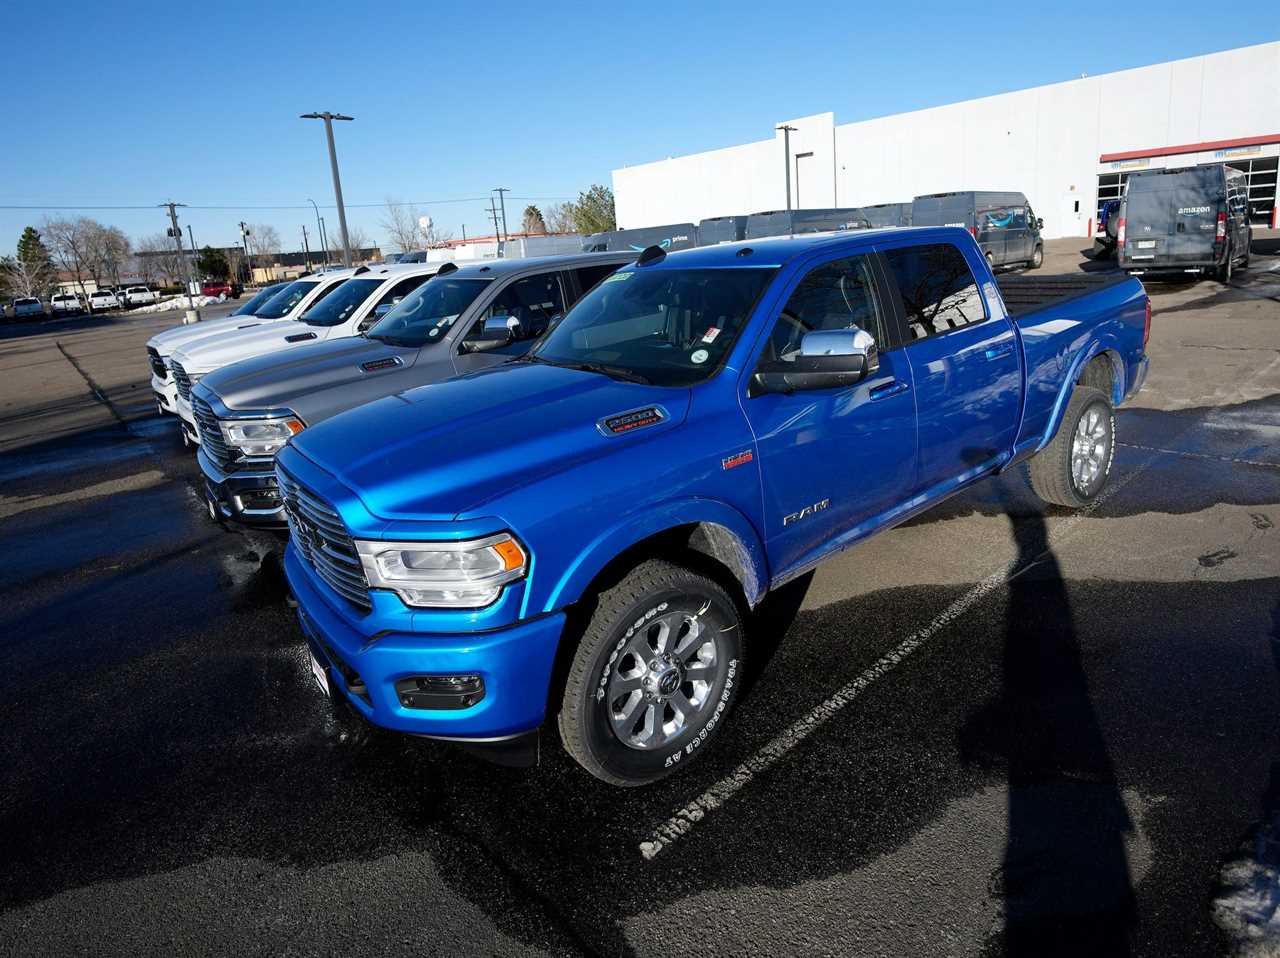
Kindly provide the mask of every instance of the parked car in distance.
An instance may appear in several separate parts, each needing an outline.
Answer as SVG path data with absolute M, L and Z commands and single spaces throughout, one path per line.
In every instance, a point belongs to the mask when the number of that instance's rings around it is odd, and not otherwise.
M 238 299 L 244 290 L 241 284 L 218 280 L 219 281 L 208 281 L 203 284 L 201 291 L 202 295 L 213 297 L 222 297 L 234 299 Z
M 159 301 L 159 296 L 157 292 L 144 285 L 129 287 L 122 293 L 124 305 L 131 308 L 155 303 Z
M 1019 192 L 965 191 L 917 196 L 912 202 L 911 223 L 915 226 L 958 226 L 969 231 L 982 250 L 989 264 L 994 267 L 1024 263 L 1029 268 L 1039 268 L 1043 261 L 1042 220 L 1036 217 L 1024 194 Z
M 273 464 L 274 453 L 293 434 L 355 406 L 417 386 L 504 363 L 523 354 L 566 307 L 635 255 L 614 253 L 565 255 L 513 260 L 483 261 L 467 265 L 439 264 L 437 276 L 407 295 L 361 338 L 332 339 L 228 365 L 202 378 L 192 391 L 192 406 L 201 436 L 199 455 L 210 516 L 256 526 L 281 526 L 284 520 Z M 392 269 L 424 269 L 403 264 Z
M 74 315 L 84 311 L 84 302 L 77 293 L 57 293 L 50 298 L 50 308 L 53 315 L 57 316 Z
M 1246 175 L 1221 163 L 1202 166 L 1137 172 L 1129 175 L 1118 216 L 1117 261 L 1120 268 L 1136 275 L 1156 272 L 1194 274 L 1213 273 L 1221 282 L 1228 282 L 1235 268 L 1249 265 L 1252 236 Z
M 653 248 L 594 287 L 526 355 L 512 362 L 370 402 L 299 432 L 277 454 L 277 473 L 291 532 L 283 564 L 320 686 L 366 720 L 394 731 L 476 742 L 528 743 L 551 717 L 567 749 L 591 774 L 616 785 L 643 785 L 689 764 L 720 734 L 744 682 L 744 616 L 770 592 L 878 531 L 897 525 L 979 480 L 1025 463 L 1032 489 L 1045 501 L 1078 508 L 1097 501 L 1106 485 L 1115 448 L 1115 406 L 1142 388 L 1151 306 L 1140 282 L 1119 273 L 997 280 L 971 234 L 958 229 L 912 227 L 725 244 L 668 254 Z M 854 609 L 848 627 L 856 629 L 868 610 Z
M 12 300 L 12 311 L 15 319 L 28 319 L 41 317 L 45 315 L 44 305 L 40 299 L 35 297 L 21 297 Z
M 114 292 L 107 289 L 98 289 L 89 294 L 88 300 L 91 311 L 105 311 L 111 309 L 119 308 L 119 302 Z
M 146 344 L 148 363 L 152 371 L 151 386 L 160 412 L 178 414 L 178 387 L 167 361 L 173 351 L 180 346 L 233 329 L 245 328 L 271 322 L 283 322 L 295 318 L 301 299 L 315 292 L 319 284 L 318 277 L 307 277 L 295 281 L 278 283 L 265 288 L 229 316 L 215 320 L 208 320 L 192 325 L 178 325 L 155 335 Z M 282 297 L 280 304 L 274 301 L 277 295 Z
M 176 392 L 175 409 L 178 415 L 184 445 L 193 446 L 199 445 L 199 436 L 190 406 L 191 388 L 203 374 L 198 371 L 188 371 L 178 357 L 179 351 L 192 349 L 206 341 L 214 340 L 230 332 L 240 332 L 237 326 L 265 326 L 275 323 L 284 324 L 290 335 L 307 336 L 307 330 L 293 328 L 302 315 L 332 294 L 351 277 L 368 272 L 367 267 L 337 269 L 303 277 L 288 285 L 259 308 L 252 321 L 233 321 L 231 330 L 220 330 L 184 337 L 179 334 L 166 340 L 163 346 L 168 352 L 166 363 L 171 372 Z M 198 329 L 201 323 L 188 328 Z

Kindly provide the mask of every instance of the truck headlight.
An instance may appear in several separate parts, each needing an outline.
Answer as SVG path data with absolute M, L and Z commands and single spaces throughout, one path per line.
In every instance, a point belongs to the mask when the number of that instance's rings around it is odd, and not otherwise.
M 527 557 L 522 547 L 507 533 L 481 539 L 458 542 L 385 542 L 366 540 L 355 540 L 370 587 L 394 590 L 407 605 L 418 607 L 478 608 L 489 605 L 498 598 L 504 585 L 523 576 L 527 568 Z
M 304 429 L 303 423 L 295 417 L 275 420 L 220 421 L 220 425 L 226 441 L 246 456 L 253 457 L 266 457 L 274 455 L 292 437 Z

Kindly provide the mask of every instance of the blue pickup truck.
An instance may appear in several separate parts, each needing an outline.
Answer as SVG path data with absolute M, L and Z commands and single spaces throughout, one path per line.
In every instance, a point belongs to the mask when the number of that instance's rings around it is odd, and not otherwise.
M 554 716 L 565 748 L 592 774 L 617 785 L 642 785 L 686 765 L 720 733 L 742 685 L 744 619 L 766 594 L 849 546 L 915 515 L 976 481 L 1024 462 L 1032 488 L 1048 502 L 1080 507 L 1096 499 L 1108 479 L 1115 445 L 1114 408 L 1143 385 L 1151 309 L 1140 282 L 1120 274 L 997 280 L 968 232 L 941 226 L 750 241 L 670 253 L 652 247 L 587 293 L 525 356 L 500 366 L 394 395 L 343 413 L 294 437 L 277 457 L 278 478 L 292 532 L 284 565 L 321 686 L 376 725 L 407 733 L 474 743 L 529 742 Z

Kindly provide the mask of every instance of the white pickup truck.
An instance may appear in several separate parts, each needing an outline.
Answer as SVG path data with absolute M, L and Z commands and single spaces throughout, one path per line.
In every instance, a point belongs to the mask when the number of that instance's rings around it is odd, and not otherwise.
M 156 303 L 159 299 L 158 293 L 146 286 L 133 286 L 127 288 L 123 294 L 123 305 L 130 308 Z
M 393 305 L 436 273 L 440 263 L 360 267 L 315 295 L 304 309 L 296 314 L 297 321 L 231 331 L 183 344 L 174 350 L 168 361 L 177 387 L 176 407 L 186 444 L 198 445 L 200 440 L 191 404 L 191 387 L 205 375 L 230 364 L 283 350 L 360 334 L 385 314 Z M 328 279 L 332 274 L 325 273 L 321 279 Z
M 151 386 L 160 413 L 177 414 L 178 390 L 168 360 L 174 350 L 181 346 L 232 330 L 294 319 L 312 303 L 318 294 L 331 286 L 330 278 L 344 279 L 355 271 L 348 269 L 276 284 L 265 288 L 226 318 L 173 327 L 152 337 L 146 344 L 149 364 L 152 372 Z

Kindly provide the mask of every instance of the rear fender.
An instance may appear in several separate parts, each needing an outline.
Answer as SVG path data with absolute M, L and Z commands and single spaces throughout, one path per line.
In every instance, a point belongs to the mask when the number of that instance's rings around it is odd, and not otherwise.
M 1114 335 L 1105 335 L 1092 341 L 1085 349 L 1078 352 L 1067 373 L 1054 405 L 1047 429 L 1038 446 L 1037 451 L 1049 445 L 1059 429 L 1072 393 L 1086 365 L 1099 355 L 1105 354 L 1111 365 L 1113 374 L 1112 399 L 1113 405 L 1119 405 L 1125 394 L 1125 367 L 1120 358 L 1120 344 Z
M 720 501 L 708 499 L 683 499 L 666 503 L 641 515 L 634 515 L 605 530 L 588 544 L 553 587 L 542 611 L 550 612 L 577 602 L 604 568 L 622 553 L 649 538 L 679 527 L 698 526 L 690 543 L 697 550 L 715 558 L 736 575 L 749 606 L 755 607 L 767 590 L 769 577 L 764 544 L 750 521 L 738 510 Z

